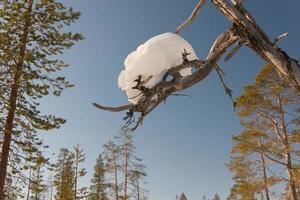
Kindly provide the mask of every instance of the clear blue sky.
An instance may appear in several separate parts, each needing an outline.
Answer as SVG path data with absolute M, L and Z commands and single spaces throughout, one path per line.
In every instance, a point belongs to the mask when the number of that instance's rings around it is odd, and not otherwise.
M 77 87 L 67 90 L 61 98 L 48 97 L 43 100 L 42 110 L 47 113 L 56 114 L 67 118 L 68 122 L 60 129 L 41 134 L 51 147 L 50 152 L 57 152 L 60 147 L 71 147 L 79 143 L 85 151 L 87 155 L 85 166 L 90 173 L 82 180 L 84 184 L 88 184 L 94 163 L 97 156 L 102 150 L 102 145 L 112 138 L 119 131 L 124 113 L 111 113 L 98 110 L 90 105 L 95 101 L 105 104 L 116 105 L 127 103 L 126 95 L 117 87 L 117 78 L 123 66 L 123 62 L 127 55 L 141 43 L 153 36 L 161 33 L 174 31 L 179 24 L 189 16 L 198 0 L 170 0 L 85 0 L 83 1 L 68 1 L 67 4 L 82 12 L 82 18 L 72 26 L 71 30 L 83 33 L 86 39 L 70 50 L 66 51 L 62 57 L 71 67 L 63 72 Z M 203 196 L 212 197 L 215 192 L 219 193 L 224 200 L 227 195 L 232 184 L 231 175 L 224 164 L 229 161 L 229 152 L 231 145 L 231 135 L 236 134 L 241 130 L 229 98 L 225 93 L 214 71 L 207 79 L 184 92 L 194 97 L 173 97 L 169 98 L 166 105 L 162 105 L 147 117 L 143 126 L 136 131 L 134 139 L 138 154 L 144 158 L 148 170 L 147 187 L 150 191 L 150 200 L 173 200 L 176 194 L 184 191 L 189 200 L 197 200 Z M 257 21 L 271 38 L 285 32 L 289 32 L 288 38 L 280 43 L 281 47 L 285 49 L 292 57 L 299 58 L 300 30 L 299 24 L 300 14 L 300 0 L 281 1 L 277 0 L 248 0 L 245 5 L 253 14 Z M 192 44 L 196 52 L 200 58 L 206 56 L 211 44 L 217 36 L 229 26 L 228 22 L 216 8 L 208 1 L 196 20 L 189 28 L 183 31 L 181 35 Z M 226 73 L 226 80 L 236 96 L 241 93 L 243 85 L 251 83 L 256 73 L 263 64 L 262 60 L 249 49 L 243 48 L 232 61 L 225 63 L 220 63 Z

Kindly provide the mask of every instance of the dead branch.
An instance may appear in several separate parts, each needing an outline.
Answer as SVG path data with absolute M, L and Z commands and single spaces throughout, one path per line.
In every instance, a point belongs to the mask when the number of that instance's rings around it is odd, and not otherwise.
M 185 21 L 176 29 L 175 33 L 178 34 L 190 24 L 191 24 L 196 17 L 200 11 L 205 2 L 205 0 L 200 0 L 199 2 L 193 11 L 189 18 Z
M 144 87 L 142 81 L 137 80 L 137 85 L 133 88 L 141 91 L 137 104 L 128 104 L 116 107 L 109 107 L 94 103 L 92 104 L 99 109 L 114 112 L 128 110 L 124 119 L 127 121 L 124 126 L 128 126 L 133 125 L 133 131 L 143 122 L 144 117 L 148 115 L 155 108 L 176 92 L 181 91 L 198 83 L 208 76 L 212 70 L 216 67 L 220 58 L 231 45 L 236 44 L 236 47 L 227 55 L 226 60 L 231 59 L 243 45 L 248 46 L 263 58 L 264 60 L 273 65 L 286 81 L 300 94 L 300 67 L 297 61 L 291 58 L 282 50 L 276 46 L 276 39 L 273 43 L 260 28 L 247 10 L 245 9 L 240 1 L 233 5 L 226 0 L 211 0 L 214 5 L 233 23 L 232 27 L 228 30 L 224 32 L 216 39 L 204 61 L 200 60 L 192 60 L 190 61 L 186 59 L 187 52 L 183 49 L 182 55 L 183 59 L 183 63 L 166 71 L 163 79 L 153 88 L 148 88 Z M 200 0 L 189 18 L 180 25 L 175 32 L 177 34 L 193 22 L 206 0 Z M 183 77 L 179 75 L 181 70 L 190 67 L 194 67 L 195 69 L 192 75 Z M 228 94 L 231 95 L 229 88 L 222 82 Z M 134 113 L 140 113 L 136 123 Z M 287 34 L 282 34 L 277 40 L 284 38 Z
M 97 103 L 92 104 L 99 109 L 113 112 L 117 112 L 121 111 L 128 110 L 127 115 L 124 119 L 128 120 L 125 124 L 125 126 L 132 125 L 134 117 L 134 113 L 140 113 L 138 120 L 133 126 L 132 130 L 134 130 L 142 123 L 145 116 L 146 116 L 159 105 L 163 102 L 170 96 L 177 92 L 181 91 L 194 85 L 198 83 L 209 75 L 216 65 L 221 56 L 225 53 L 225 50 L 237 41 L 238 41 L 239 37 L 235 35 L 235 28 L 233 27 L 223 33 L 217 38 L 204 62 L 198 59 L 189 61 L 189 60 L 184 59 L 184 54 L 188 53 L 183 51 L 183 63 L 179 65 L 173 67 L 166 71 L 164 78 L 154 87 L 141 91 L 141 96 L 137 104 L 128 104 L 121 106 L 115 107 L 111 107 L 103 106 Z M 196 68 L 192 75 L 183 77 L 177 75 L 181 70 L 190 67 Z M 135 88 L 141 88 L 138 84 Z M 172 78 L 168 81 L 168 77 Z
M 246 38 L 248 40 L 247 45 L 259 55 L 267 62 L 273 65 L 276 69 L 289 84 L 294 88 L 296 92 L 300 94 L 300 66 L 296 60 L 288 56 L 282 49 L 278 48 L 274 42 L 272 42 L 255 21 L 249 12 L 245 9 L 241 3 L 233 5 L 226 0 L 212 0 L 212 3 L 234 24 L 235 24 L 238 30 L 237 34 L 242 38 Z
M 101 105 L 97 103 L 93 103 L 93 105 L 97 108 L 102 109 L 100 110 L 104 110 L 112 112 L 118 112 L 126 110 L 132 107 L 132 104 L 127 104 L 122 106 L 116 107 L 110 107 Z

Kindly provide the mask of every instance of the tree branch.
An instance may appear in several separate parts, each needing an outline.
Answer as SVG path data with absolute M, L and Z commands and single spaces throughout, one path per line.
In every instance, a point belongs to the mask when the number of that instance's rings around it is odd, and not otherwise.
M 205 2 L 205 0 L 200 0 L 199 2 L 193 11 L 189 18 L 185 21 L 176 29 L 175 33 L 178 34 L 189 25 L 191 24 L 196 17 L 200 11 Z
M 257 24 L 254 19 L 248 11 L 244 8 L 242 4 L 237 4 L 234 6 L 226 0 L 212 0 L 212 2 L 232 23 L 236 25 L 239 30 L 237 33 L 241 38 L 247 38 L 248 42 L 247 45 L 258 54 L 267 62 L 273 65 L 276 69 L 284 78 L 294 89 L 300 95 L 300 66 L 296 60 L 288 56 L 284 51 L 277 47 L 275 43 L 271 41 L 268 37 L 263 31 Z
M 127 115 L 124 119 L 128 119 L 124 126 L 129 126 L 133 121 L 134 113 L 140 113 L 139 118 L 135 125 L 133 126 L 132 130 L 134 130 L 142 123 L 144 118 L 161 103 L 163 102 L 170 96 L 176 92 L 183 90 L 192 86 L 198 83 L 209 75 L 212 70 L 216 65 L 221 56 L 225 53 L 226 49 L 236 42 L 240 38 L 235 35 L 235 27 L 231 27 L 230 29 L 224 32 L 217 38 L 212 47 L 208 55 L 204 61 L 198 60 L 185 61 L 181 64 L 173 67 L 166 72 L 164 78 L 156 86 L 152 88 L 148 88 L 144 91 L 141 91 L 141 96 L 137 104 L 130 104 L 114 107 L 103 106 L 97 103 L 92 104 L 99 109 L 113 112 L 117 112 L 121 111 L 128 110 Z M 183 69 L 187 68 L 190 67 L 196 68 L 192 75 L 184 77 L 177 77 L 176 75 Z M 168 76 L 174 77 L 169 81 L 167 81 Z

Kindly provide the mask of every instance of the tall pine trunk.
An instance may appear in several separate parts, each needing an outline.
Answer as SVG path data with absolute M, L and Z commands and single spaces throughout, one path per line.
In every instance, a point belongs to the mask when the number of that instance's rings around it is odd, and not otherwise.
M 266 200 L 270 200 L 269 191 L 268 182 L 267 178 L 269 177 L 267 177 L 266 166 L 265 158 L 263 152 L 260 152 L 260 156 L 262 164 L 263 173 L 264 183 L 264 187 L 266 195 Z M 262 147 L 260 140 L 259 143 L 260 147 Z
M 75 171 L 74 186 L 74 200 L 77 200 L 77 187 L 78 173 L 78 155 L 76 155 Z
M 114 154 L 114 179 L 115 183 L 114 187 L 115 195 L 116 200 L 120 199 L 119 198 L 118 189 L 118 180 L 117 171 L 116 158 Z
M 129 155 L 128 148 L 128 137 L 125 132 L 125 156 L 124 171 L 124 200 L 127 200 L 127 187 L 128 171 L 128 159 Z
M 137 192 L 137 200 L 140 200 L 140 190 L 138 177 L 136 182 Z
M 284 157 L 285 155 L 285 160 L 286 168 L 288 179 L 289 187 L 291 198 L 293 200 L 297 200 L 297 194 L 295 181 L 295 177 L 293 171 L 293 167 L 290 151 L 289 153 L 290 146 L 288 138 L 287 127 L 286 127 L 284 111 L 283 107 L 282 98 L 279 94 L 278 96 L 278 100 L 279 112 L 281 120 L 282 137 L 283 141 L 284 148 L 285 152 Z
M 30 167 L 29 172 L 28 184 L 27 195 L 26 200 L 29 200 L 30 199 L 30 195 L 31 183 L 31 169 Z
M 0 172 L 0 200 L 4 200 L 5 196 L 4 191 L 7 172 L 8 158 L 9 157 L 10 145 L 12 137 L 13 124 L 15 115 L 17 98 L 18 96 L 18 92 L 20 84 L 20 80 L 22 73 L 25 54 L 28 35 L 30 24 L 31 13 L 32 11 L 33 0 L 28 0 L 28 5 L 27 10 L 24 15 L 24 23 L 23 32 L 20 41 L 19 53 L 18 58 L 19 58 L 16 64 L 16 70 L 14 74 L 14 78 L 13 82 L 11 86 L 11 91 L 8 103 L 8 113 L 5 122 L 3 133 L 4 134 L 3 143 L 1 151 Z

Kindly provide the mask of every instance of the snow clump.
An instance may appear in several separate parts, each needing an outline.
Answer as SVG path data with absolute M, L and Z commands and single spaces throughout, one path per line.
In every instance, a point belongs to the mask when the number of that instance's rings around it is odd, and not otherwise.
M 136 104 L 141 96 L 140 91 L 136 89 L 131 89 L 138 84 L 134 81 L 141 75 L 141 81 L 149 80 L 142 85 L 149 88 L 151 88 L 161 81 L 163 77 L 167 70 L 183 62 L 182 54 L 185 48 L 187 53 L 191 53 L 186 58 L 190 60 L 197 59 L 197 57 L 191 45 L 185 40 L 177 34 L 171 33 L 164 33 L 153 37 L 148 40 L 143 44 L 142 44 L 134 51 L 130 53 L 127 57 L 124 62 L 125 69 L 122 70 L 119 76 L 118 80 L 118 84 L 120 88 L 126 92 L 128 97 L 128 101 L 134 104 Z M 191 68 L 187 68 L 180 71 L 180 74 L 183 76 L 191 75 Z

